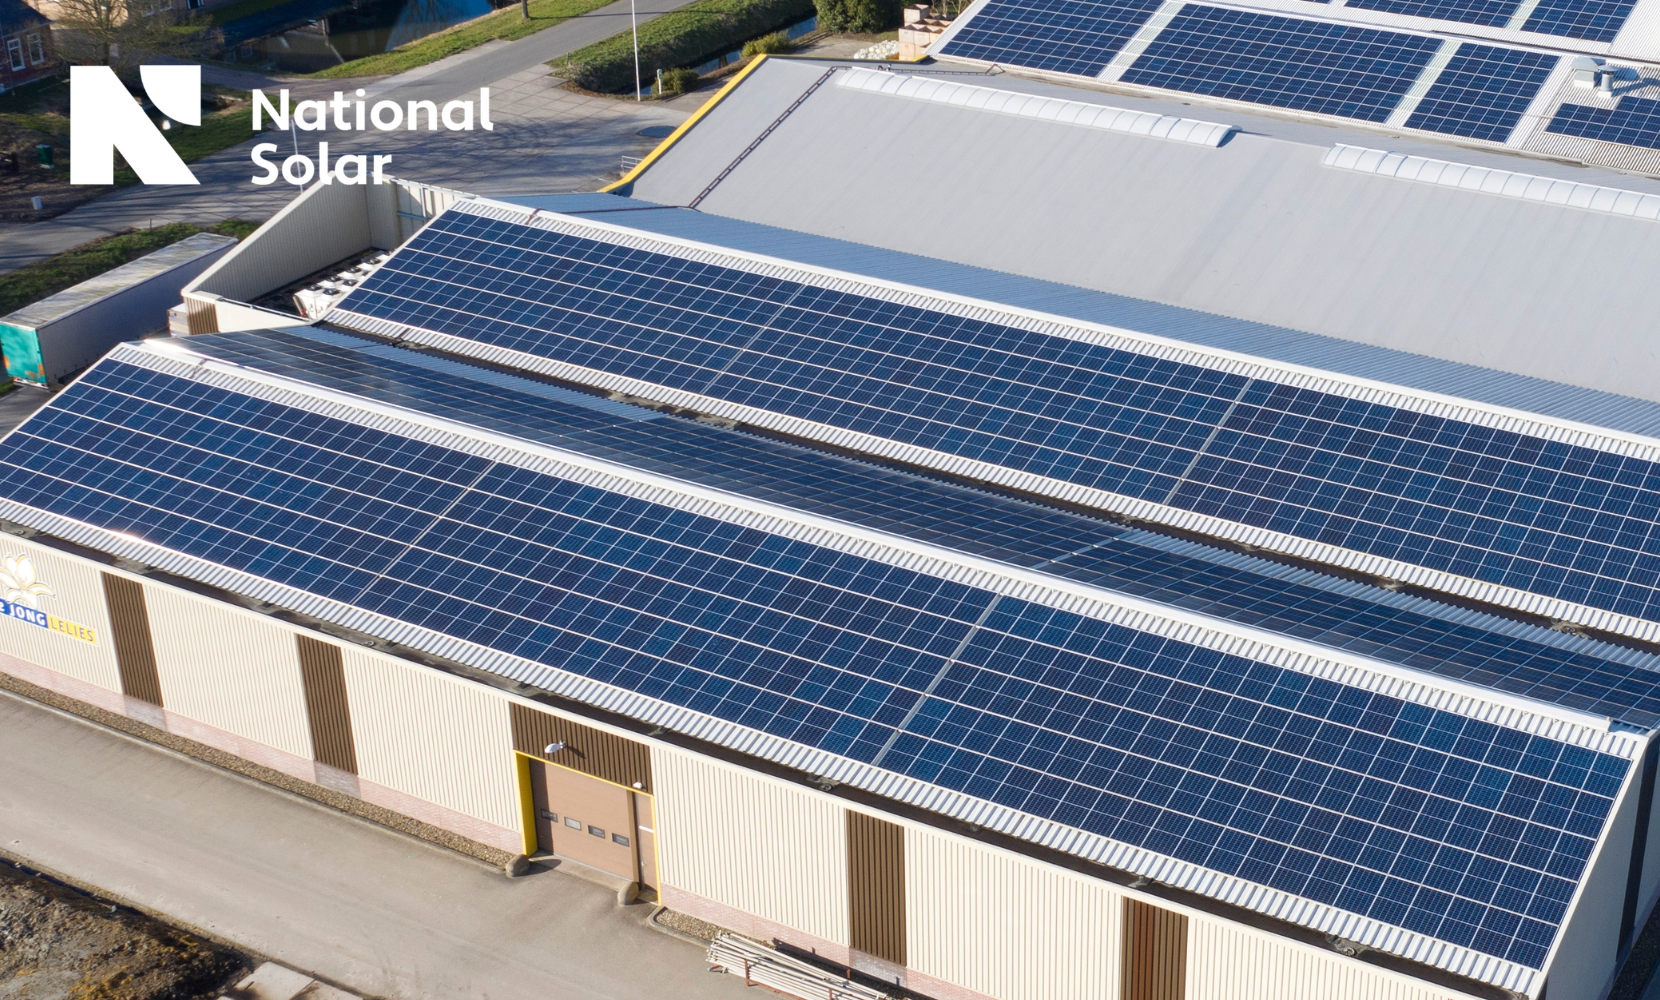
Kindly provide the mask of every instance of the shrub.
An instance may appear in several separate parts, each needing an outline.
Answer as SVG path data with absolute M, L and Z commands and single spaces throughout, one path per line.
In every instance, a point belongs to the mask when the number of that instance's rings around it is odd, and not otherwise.
M 745 59 L 764 54 L 778 54 L 787 52 L 793 46 L 786 31 L 778 31 L 744 43 L 741 53 Z
M 819 29 L 831 32 L 840 32 L 873 34 L 885 31 L 899 24 L 901 19 L 902 0 L 816 0 Z
M 659 16 L 640 25 L 639 32 L 641 79 L 652 79 L 660 68 L 667 74 L 671 68 L 695 65 L 741 46 L 744 41 L 807 18 L 813 14 L 813 0 L 702 0 Z M 552 64 L 560 75 L 587 90 L 605 93 L 632 91 L 634 84 L 633 50 L 628 30 L 606 40 L 584 48 Z
M 682 94 L 695 89 L 698 85 L 699 77 L 697 72 L 688 68 L 677 68 L 664 71 L 662 75 L 663 92 L 671 94 Z

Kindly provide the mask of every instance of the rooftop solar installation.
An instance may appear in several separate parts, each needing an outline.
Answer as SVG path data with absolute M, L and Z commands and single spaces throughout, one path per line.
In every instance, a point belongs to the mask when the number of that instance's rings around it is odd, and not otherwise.
M 1561 104 L 1546 131 L 1587 139 L 1660 150 L 1660 99 L 1621 97 L 1612 109 L 1568 103 Z
M 1439 39 L 1348 24 L 1318 21 L 1188 3 L 1122 76 L 1122 82 L 1375 122 L 1385 121 L 1443 43 Z
M 1520 5 L 1520 0 L 1349 0 L 1345 7 L 1495 27 L 1505 27 Z
M 999 572 L 971 573 L 941 548 L 888 549 L 777 508 L 733 507 L 653 481 L 368 408 L 172 359 L 164 349 L 127 348 L 96 366 L 0 444 L 0 493 L 7 516 L 42 528 L 71 525 L 83 542 L 154 546 L 176 565 L 215 579 L 269 582 L 375 622 L 514 657 L 518 679 L 562 677 L 669 706 L 1093 835 L 1099 851 L 1133 848 L 1316 904 L 1305 920 L 1352 913 L 1342 931 L 1522 989 L 1542 965 L 1640 744 L 1561 722 L 1483 721 L 1479 704 L 1452 711 L 1363 686 L 1361 673 L 1334 680 L 1207 629 L 1114 621 L 1110 603 L 1081 603 Z
M 1162 4 L 1162 0 L 992 0 L 940 50 L 945 55 L 1083 76 L 1096 76 Z
M 1561 57 L 1547 54 L 1464 42 L 1406 121 L 1406 127 L 1502 143 L 1507 140 Z
M 1541 0 L 1523 25 L 1523 30 L 1590 41 L 1603 42 L 1613 41 L 1636 5 L 1634 0 Z
M 1494 600 L 1524 602 L 1515 591 L 1551 598 L 1555 617 L 1611 612 L 1637 621 L 1598 616 L 1596 621 L 1639 634 L 1660 617 L 1660 469 L 1640 450 L 1628 456 L 1573 443 L 1584 436 L 1534 423 L 1529 435 L 1471 408 L 1464 420 L 1348 395 L 1274 381 L 1268 368 L 1206 367 L 1195 352 L 1160 358 L 1146 345 L 937 299 L 925 299 L 545 216 L 530 223 L 473 214 L 497 209 L 476 205 L 443 214 L 342 301 L 330 318 L 565 375 L 783 429 L 1067 499 L 1187 524 L 1269 545 L 1290 537 L 1388 561 L 1391 574 L 1419 573 L 1429 586 L 1466 587 L 1471 580 L 1515 590 L 1482 590 Z
M 1265 629 L 1438 675 L 1599 715 L 1644 729 L 1660 725 L 1660 659 L 1329 578 L 971 489 L 706 424 L 683 420 L 411 351 L 317 331 L 226 334 L 192 338 L 190 348 L 206 356 L 478 426 L 929 543 Z

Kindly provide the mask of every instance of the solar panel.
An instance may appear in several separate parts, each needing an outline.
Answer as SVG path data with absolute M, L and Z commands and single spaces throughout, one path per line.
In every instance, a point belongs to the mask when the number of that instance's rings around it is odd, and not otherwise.
M 1439 39 L 1343 24 L 1307 20 L 1242 10 L 1187 4 L 1122 77 L 1122 82 L 1376 122 L 1385 121 L 1442 44 Z
M 1635 0 L 1540 0 L 1522 28 L 1527 31 L 1599 42 L 1612 42 L 1635 6 Z
M 624 689 L 1399 926 L 1539 969 L 1630 765 L 1618 757 L 947 580 L 524 467 L 403 437 L 381 416 L 375 429 L 334 417 L 118 361 L 102 362 L 0 445 L 0 496 Z
M 1062 337 L 922 305 L 890 302 L 872 296 L 615 242 L 590 228 L 566 233 L 454 211 L 439 218 L 345 299 L 331 317 L 348 325 L 366 316 L 456 336 L 456 349 L 502 348 L 900 443 L 916 461 L 956 466 L 965 458 L 1002 468 L 1651 620 L 1660 616 L 1660 467 L 1649 461 Z
M 1660 723 L 1660 660 L 1460 611 L 1454 615 L 1429 603 L 1148 534 L 1085 517 L 702 423 L 665 419 L 660 414 L 414 352 L 313 330 L 301 334 L 264 332 L 192 337 L 191 349 L 211 357 L 587 454 L 661 474 L 1051 574 L 1456 679 L 1650 728 Z
M 1581 138 L 1660 150 L 1660 100 L 1646 98 L 1622 97 L 1613 109 L 1563 103 L 1547 127 L 1547 131 Z
M 1348 0 L 1346 7 L 1495 27 L 1505 27 L 1520 5 L 1519 0 Z
M 1558 61 L 1558 56 L 1521 50 L 1463 43 L 1405 123 L 1407 127 L 1497 142 L 1506 141 Z
M 1096 77 L 1160 6 L 1162 0 L 994 0 L 973 16 L 942 48 L 939 54 L 1048 71 Z

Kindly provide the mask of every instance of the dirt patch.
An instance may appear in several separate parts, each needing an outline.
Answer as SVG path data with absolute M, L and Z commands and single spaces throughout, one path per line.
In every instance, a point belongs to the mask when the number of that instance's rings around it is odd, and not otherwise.
M 218 996 L 224 987 L 240 978 L 250 966 L 244 956 L 133 911 L 98 900 L 66 886 L 0 861 L 0 1000 L 190 1000 Z
M 724 929 L 715 925 L 678 911 L 663 908 L 652 918 L 661 925 L 688 936 L 706 941 L 713 941 Z

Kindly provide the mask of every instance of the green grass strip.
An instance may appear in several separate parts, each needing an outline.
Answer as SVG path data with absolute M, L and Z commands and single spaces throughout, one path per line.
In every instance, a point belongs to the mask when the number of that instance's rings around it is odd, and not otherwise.
M 529 4 L 530 19 L 524 19 L 517 4 L 385 52 L 346 62 L 308 75 L 318 78 L 337 78 L 390 75 L 428 64 L 496 39 L 511 40 L 530 35 L 606 5 L 611 0 L 532 0 Z
M 0 276 L 0 316 L 4 315 L 204 230 L 190 223 L 174 223 L 146 230 L 131 230 L 98 239 Z M 255 230 L 259 224 L 230 218 L 205 230 L 242 239 Z
M 814 13 L 814 0 L 703 0 L 663 14 L 639 26 L 640 68 L 642 82 L 655 82 L 656 70 L 688 66 L 740 48 L 743 43 L 809 17 Z M 630 31 L 623 32 L 550 63 L 556 72 L 585 89 L 604 93 L 631 92 L 634 87 L 633 45 Z

